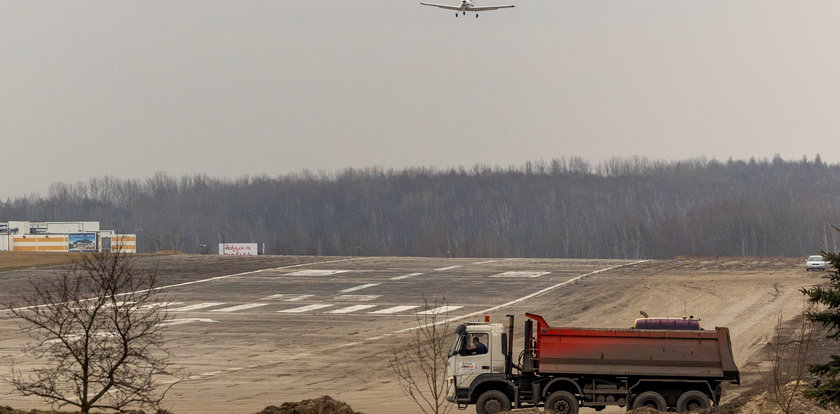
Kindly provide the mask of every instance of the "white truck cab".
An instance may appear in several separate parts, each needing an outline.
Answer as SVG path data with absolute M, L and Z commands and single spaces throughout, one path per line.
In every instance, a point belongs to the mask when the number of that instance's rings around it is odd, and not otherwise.
M 470 322 L 458 326 L 455 331 L 455 336 L 449 355 L 446 372 L 448 385 L 447 400 L 460 405 L 469 403 L 471 392 L 475 387 L 477 382 L 491 378 L 504 380 L 507 348 L 507 335 L 502 324 L 494 323 L 476 323 Z M 483 353 L 473 347 L 474 338 L 486 346 L 487 351 Z

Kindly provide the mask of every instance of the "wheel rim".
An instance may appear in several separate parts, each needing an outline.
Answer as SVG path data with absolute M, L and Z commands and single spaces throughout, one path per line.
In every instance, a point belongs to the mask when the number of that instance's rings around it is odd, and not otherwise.
M 691 400 L 686 404 L 686 408 L 690 411 L 698 410 L 702 408 L 704 408 L 703 407 L 700 401 L 696 400 Z
M 496 413 L 501 412 L 502 408 L 502 405 L 500 401 L 493 399 L 488 401 L 487 401 L 485 405 L 485 411 L 488 413 L 492 414 Z
M 657 409 L 659 408 L 655 400 L 651 399 L 646 399 L 641 405 L 641 407 L 647 407 Z
M 552 407 L 553 411 L 557 414 L 566 414 L 570 412 L 570 406 L 568 402 L 566 401 L 561 400 L 554 403 Z

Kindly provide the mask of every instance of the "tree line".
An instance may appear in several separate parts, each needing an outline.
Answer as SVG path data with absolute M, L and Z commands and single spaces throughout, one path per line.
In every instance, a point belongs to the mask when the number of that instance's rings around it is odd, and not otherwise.
M 175 177 L 162 173 L 146 179 L 93 178 L 85 182 L 53 184 L 47 194 L 14 198 L 0 203 L 0 220 L 64 221 L 85 220 L 100 221 L 102 227 L 137 234 L 139 251 L 176 250 L 193 253 L 215 252 L 219 242 L 255 242 L 265 246 L 266 254 L 499 257 L 613 258 L 668 258 L 680 255 L 738 256 L 803 256 L 822 250 L 837 251 L 838 236 L 829 226 L 840 222 L 840 164 L 825 163 L 820 159 L 785 160 L 776 158 L 721 161 L 703 158 L 675 161 L 651 160 L 643 157 L 615 158 L 596 163 L 574 156 L 507 167 L 479 165 L 455 168 L 347 169 L 333 173 L 305 171 L 277 176 L 248 176 L 226 180 L 202 175 Z

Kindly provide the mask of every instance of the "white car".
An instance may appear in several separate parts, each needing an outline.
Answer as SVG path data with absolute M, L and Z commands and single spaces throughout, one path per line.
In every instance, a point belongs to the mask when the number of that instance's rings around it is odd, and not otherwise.
M 806 263 L 806 271 L 817 270 L 826 271 L 828 264 L 821 255 L 812 255 L 807 258 Z

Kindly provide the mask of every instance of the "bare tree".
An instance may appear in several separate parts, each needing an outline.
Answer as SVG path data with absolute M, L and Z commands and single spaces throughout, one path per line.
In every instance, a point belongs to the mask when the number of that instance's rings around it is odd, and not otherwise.
M 800 316 L 801 321 L 798 326 L 791 328 L 785 326 L 782 312 L 779 312 L 773 336 L 768 342 L 767 350 L 770 361 L 770 371 L 764 375 L 770 400 L 783 414 L 791 414 L 803 412 L 801 405 L 803 393 L 808 386 L 805 382 L 805 376 L 808 371 L 808 357 L 812 340 L 813 328 L 813 322 L 805 318 L 806 310 Z
M 431 305 L 428 300 L 424 297 L 425 311 L 417 315 L 417 327 L 410 331 L 410 340 L 404 347 L 394 349 L 391 361 L 391 366 L 397 377 L 399 385 L 404 393 L 426 414 L 445 414 L 453 407 L 446 400 L 447 389 L 448 385 L 446 381 L 446 364 L 449 356 L 450 334 L 450 323 L 444 314 L 433 310 L 446 305 L 445 300 L 438 301 L 436 298 Z
M 162 332 L 169 318 L 156 285 L 156 271 L 141 272 L 136 269 L 132 258 L 122 253 L 94 253 L 83 255 L 67 270 L 46 281 L 33 282 L 30 290 L 20 295 L 19 302 L 10 306 L 12 314 L 17 317 L 21 330 L 33 340 L 23 348 L 25 355 L 38 361 L 40 367 L 25 373 L 13 368 L 9 381 L 21 395 L 40 397 L 56 407 L 75 406 L 84 414 L 93 409 L 110 409 L 122 411 L 128 407 L 146 407 L 156 409 L 174 382 L 165 387 L 159 382 L 162 378 L 171 374 L 171 355 L 164 347 Z

